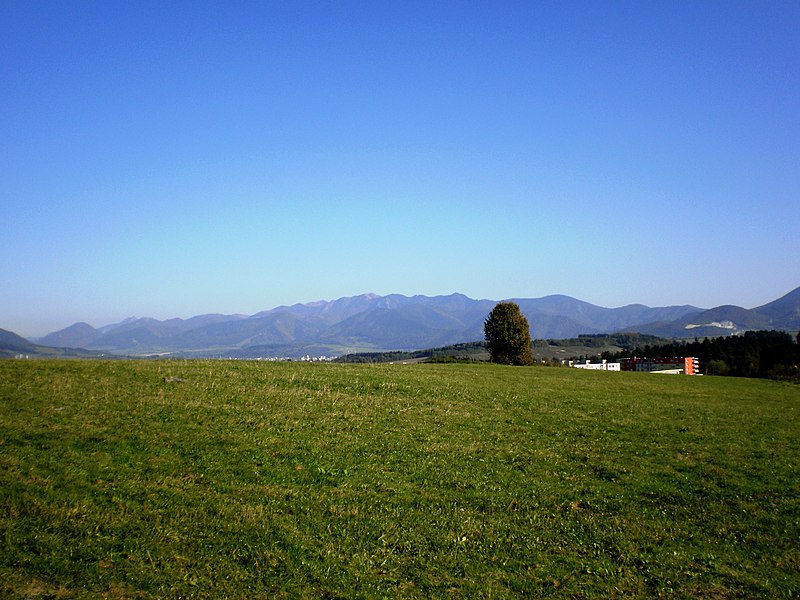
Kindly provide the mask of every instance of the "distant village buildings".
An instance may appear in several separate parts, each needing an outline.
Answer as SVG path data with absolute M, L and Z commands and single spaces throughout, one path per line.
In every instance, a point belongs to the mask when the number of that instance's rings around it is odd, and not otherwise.
M 587 359 L 586 363 L 575 363 L 569 361 L 569 366 L 582 369 L 612 371 L 630 371 L 673 374 L 700 375 L 699 359 L 694 357 L 650 358 L 634 358 L 623 358 L 618 362 L 611 363 L 604 360 L 600 363 L 590 363 Z
M 574 363 L 570 360 L 569 365 L 576 368 L 591 370 L 617 371 L 621 371 L 621 363 L 618 362 L 610 363 L 605 360 L 600 363 L 590 363 L 587 359 L 587 363 Z
M 635 358 L 621 358 L 621 369 L 625 371 L 633 371 L 663 373 L 694 375 L 700 375 L 699 363 L 699 359 L 694 357 L 651 358 Z

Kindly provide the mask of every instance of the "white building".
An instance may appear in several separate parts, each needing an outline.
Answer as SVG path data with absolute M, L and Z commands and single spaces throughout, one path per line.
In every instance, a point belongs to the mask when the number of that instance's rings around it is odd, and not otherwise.
M 618 362 L 614 363 L 610 363 L 605 360 L 602 361 L 602 363 L 590 363 L 587 359 L 586 363 L 580 364 L 574 364 L 570 363 L 570 366 L 577 368 L 592 370 L 615 371 L 621 371 L 621 364 Z

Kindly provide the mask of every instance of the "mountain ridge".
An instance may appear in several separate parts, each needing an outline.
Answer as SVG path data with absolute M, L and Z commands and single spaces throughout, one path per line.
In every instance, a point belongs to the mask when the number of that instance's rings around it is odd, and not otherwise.
M 265 353 L 289 357 L 307 354 L 339 354 L 347 352 L 412 350 L 480 340 L 483 336 L 483 321 L 498 301 L 472 298 L 460 293 L 436 296 L 391 294 L 384 296 L 368 294 L 280 306 L 250 315 L 209 313 L 185 319 L 174 318 L 161 321 L 147 317 L 133 318 L 98 328 L 80 322 L 35 340 L 38 344 L 70 347 L 121 354 L 172 353 L 187 356 L 253 356 Z M 585 334 L 632 332 L 670 337 L 701 337 L 734 334 L 750 329 L 800 329 L 800 287 L 773 301 L 753 310 L 731 305 L 706 309 L 685 305 L 659 307 L 631 304 L 615 308 L 602 307 L 564 295 L 557 294 L 536 298 L 514 298 L 528 319 L 534 339 L 563 339 Z
M 104 356 L 104 353 L 95 352 L 81 348 L 53 347 L 37 344 L 13 332 L 4 329 L 0 329 L 0 358 L 33 357 L 88 358 L 99 358 Z

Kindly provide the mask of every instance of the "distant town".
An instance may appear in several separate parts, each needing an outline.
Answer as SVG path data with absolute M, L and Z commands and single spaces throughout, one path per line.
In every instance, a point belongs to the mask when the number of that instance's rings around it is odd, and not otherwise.
M 621 358 L 619 362 L 610 362 L 604 359 L 600 363 L 587 361 L 580 363 L 569 360 L 564 363 L 571 367 L 590 370 L 615 371 L 631 371 L 670 374 L 701 375 L 699 358 L 693 357 L 651 358 Z

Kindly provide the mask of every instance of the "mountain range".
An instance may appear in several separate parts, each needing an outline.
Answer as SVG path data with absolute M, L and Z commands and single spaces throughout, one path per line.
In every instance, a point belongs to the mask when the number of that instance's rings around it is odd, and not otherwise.
M 34 341 L 40 345 L 77 348 L 99 352 L 140 355 L 165 353 L 183 356 L 286 357 L 336 355 L 354 352 L 423 349 L 483 339 L 483 321 L 497 302 L 493 300 L 476 300 L 457 293 L 444 296 L 363 295 L 275 308 L 250 315 L 207 314 L 185 319 L 176 318 L 162 321 L 151 318 L 132 318 L 96 329 L 87 323 L 78 323 Z M 576 337 L 581 334 L 636 332 L 671 338 L 729 335 L 752 329 L 775 329 L 793 331 L 800 329 L 800 287 L 776 300 L 752 310 L 730 305 L 704 309 L 688 305 L 653 308 L 638 304 L 606 309 L 565 295 L 513 299 L 528 319 L 534 339 L 552 339 Z
M 52 347 L 33 343 L 15 333 L 0 328 L 0 358 L 9 358 L 21 356 L 79 358 L 99 358 L 106 355 L 103 353 L 78 348 Z

